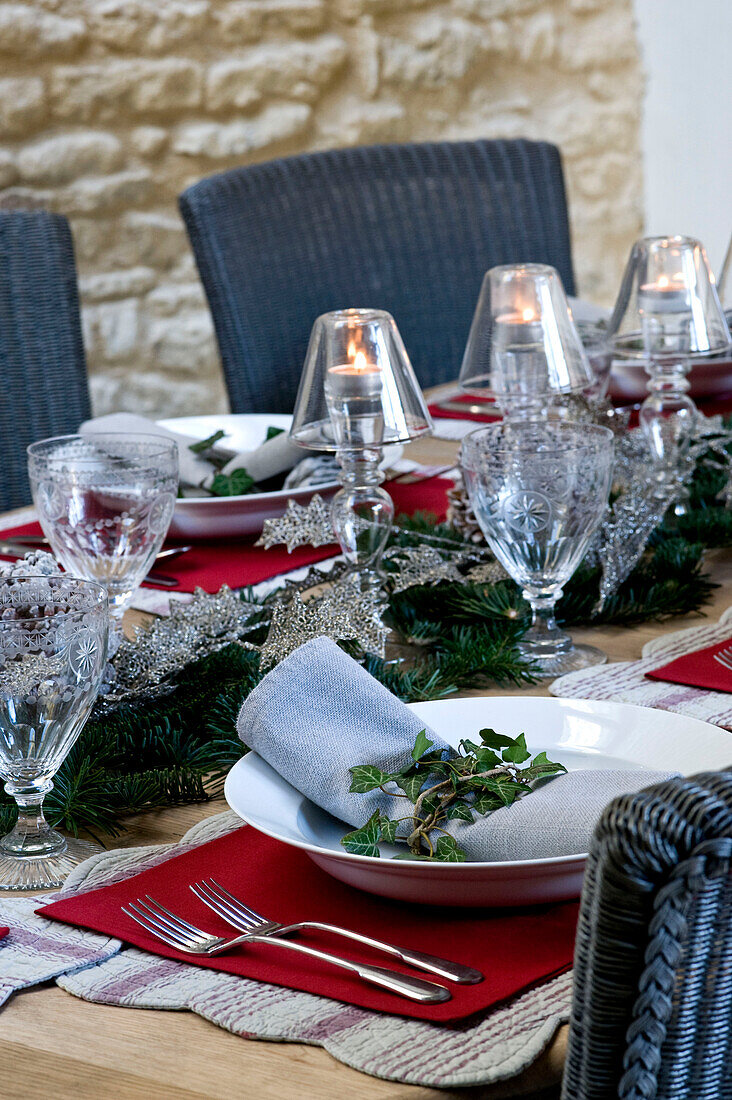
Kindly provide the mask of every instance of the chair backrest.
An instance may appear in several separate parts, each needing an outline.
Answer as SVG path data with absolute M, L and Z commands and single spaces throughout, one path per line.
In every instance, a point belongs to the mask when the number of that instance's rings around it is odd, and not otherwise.
M 37 439 L 77 431 L 79 424 L 91 414 L 81 328 L 76 271 L 71 234 L 66 218 L 42 211 L 0 212 L 0 377 L 3 389 L 0 404 L 0 510 L 27 504 L 31 498 L 27 474 L 26 446 Z
M 233 411 L 291 411 L 314 318 L 330 310 L 354 306 L 386 309 L 394 315 L 422 386 L 429 386 L 457 377 L 482 277 L 490 266 L 527 260 L 548 263 L 558 268 L 568 294 L 574 293 L 566 197 L 559 150 L 551 144 L 521 140 L 371 146 L 308 154 L 235 169 L 201 181 L 181 194 L 180 204 L 212 313 Z
M 585 876 L 575 956 L 574 987 L 569 1040 L 562 1093 L 563 1100 L 724 1100 L 732 1095 L 732 771 L 675 779 L 618 799 L 608 806 L 597 828 Z

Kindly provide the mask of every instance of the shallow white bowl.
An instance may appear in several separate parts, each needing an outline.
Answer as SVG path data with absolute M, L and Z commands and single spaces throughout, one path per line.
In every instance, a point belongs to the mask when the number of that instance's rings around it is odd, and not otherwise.
M 226 497 L 185 498 L 177 500 L 169 532 L 172 538 L 195 540 L 246 536 L 261 533 L 265 519 L 278 517 L 284 513 L 289 499 L 306 505 L 316 491 L 326 499 L 339 488 L 336 480 L 318 487 Z M 206 439 L 221 428 L 226 434 L 220 445 L 237 452 L 254 449 L 262 443 L 270 426 L 288 430 L 293 417 L 283 414 L 213 414 L 201 416 L 159 420 L 162 426 L 197 439 Z M 403 451 L 400 446 L 392 445 L 384 449 L 384 463 L 389 464 L 397 461 Z M 303 448 L 303 459 L 312 453 Z
M 409 902 L 454 906 L 500 906 L 544 903 L 579 897 L 586 854 L 514 862 L 426 863 L 351 855 L 340 846 L 340 839 L 350 828 L 313 804 L 252 751 L 235 764 L 226 779 L 225 796 L 232 809 L 256 829 L 287 844 L 303 849 L 318 866 L 339 880 L 369 892 Z M 726 768 L 732 761 L 732 734 L 710 723 L 658 710 L 619 703 L 537 697 L 480 697 L 411 704 L 411 709 L 451 745 L 487 726 L 514 737 L 525 731 L 531 752 L 545 751 L 570 769 L 654 769 L 689 773 Z M 354 761 L 343 759 L 344 772 Z

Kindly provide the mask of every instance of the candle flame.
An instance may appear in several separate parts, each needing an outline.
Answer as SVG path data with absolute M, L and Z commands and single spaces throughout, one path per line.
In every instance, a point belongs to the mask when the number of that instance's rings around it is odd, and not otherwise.
M 670 284 L 670 278 L 666 275 L 660 275 L 658 282 L 658 286 L 661 288 L 667 288 Z
M 525 322 L 529 322 L 535 320 L 535 314 L 532 308 L 528 307 L 522 310 L 522 317 Z
M 354 370 L 363 371 L 368 367 L 368 363 L 365 353 L 358 346 L 356 340 L 353 339 L 349 341 L 347 348 L 347 357 Z

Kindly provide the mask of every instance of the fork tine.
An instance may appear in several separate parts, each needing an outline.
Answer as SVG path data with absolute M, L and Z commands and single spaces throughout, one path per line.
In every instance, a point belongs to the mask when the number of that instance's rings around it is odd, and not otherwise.
M 198 898 L 211 909 L 230 923 L 234 922 L 235 926 L 242 926 L 246 929 L 255 929 L 260 922 L 253 921 L 250 917 L 240 913 L 231 906 L 227 905 L 225 900 L 218 897 L 206 882 L 202 881 L 191 885 L 191 889 Z
M 205 945 L 209 938 L 207 934 L 191 925 L 193 932 L 189 932 L 185 926 L 188 922 L 183 921 L 170 912 L 171 921 L 162 912 L 158 912 L 139 897 L 133 907 L 155 925 L 166 932 L 170 936 L 176 937 L 183 943 L 190 947 L 194 945 Z M 165 908 L 148 896 L 149 900 L 161 910 Z
M 170 925 L 178 932 L 206 940 L 209 938 L 208 934 L 201 929 L 179 916 L 175 914 L 154 899 L 148 893 L 145 896 L 147 902 L 152 904 L 147 905 L 138 898 L 138 903 L 143 905 L 161 920 Z
M 209 878 L 208 883 L 210 889 L 217 894 L 224 900 L 228 901 L 229 904 L 242 912 L 251 918 L 257 923 L 267 923 L 267 919 L 243 903 L 222 886 L 214 878 Z
M 148 932 L 167 943 L 168 945 L 177 949 L 187 946 L 186 942 L 181 936 L 172 934 L 164 927 L 145 915 L 141 910 L 136 907 L 134 903 L 130 902 L 129 907 L 121 906 L 122 910 Z

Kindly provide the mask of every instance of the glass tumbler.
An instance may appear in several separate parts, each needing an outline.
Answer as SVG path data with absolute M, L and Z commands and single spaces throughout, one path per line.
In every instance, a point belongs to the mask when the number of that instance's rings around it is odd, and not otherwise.
M 52 779 L 73 745 L 93 706 L 105 667 L 109 616 L 107 593 L 101 585 L 63 575 L 47 577 L 0 577 L 0 776 L 5 782 L 5 791 L 15 799 L 19 812 L 15 828 L 0 840 L 0 889 L 22 890 L 59 886 L 74 866 L 101 849 L 96 844 L 64 837 L 47 824 L 41 807 L 45 796 L 53 787 Z
M 607 507 L 613 464 L 613 437 L 610 429 L 583 423 L 534 421 L 491 425 L 470 434 L 462 443 L 462 469 L 473 509 L 490 548 L 512 578 L 520 585 L 533 613 L 532 624 L 520 643 L 520 651 L 548 678 L 605 661 L 605 655 L 595 647 L 574 645 L 570 636 L 557 626 L 553 608 L 562 595 L 562 587 L 576 570 Z
M 142 434 L 124 433 L 57 437 L 35 443 L 28 447 L 30 484 L 41 525 L 58 560 L 69 574 L 101 582 L 107 588 L 111 614 L 118 621 L 150 568 L 165 537 L 174 511 L 178 480 L 178 455 L 176 442 Z

